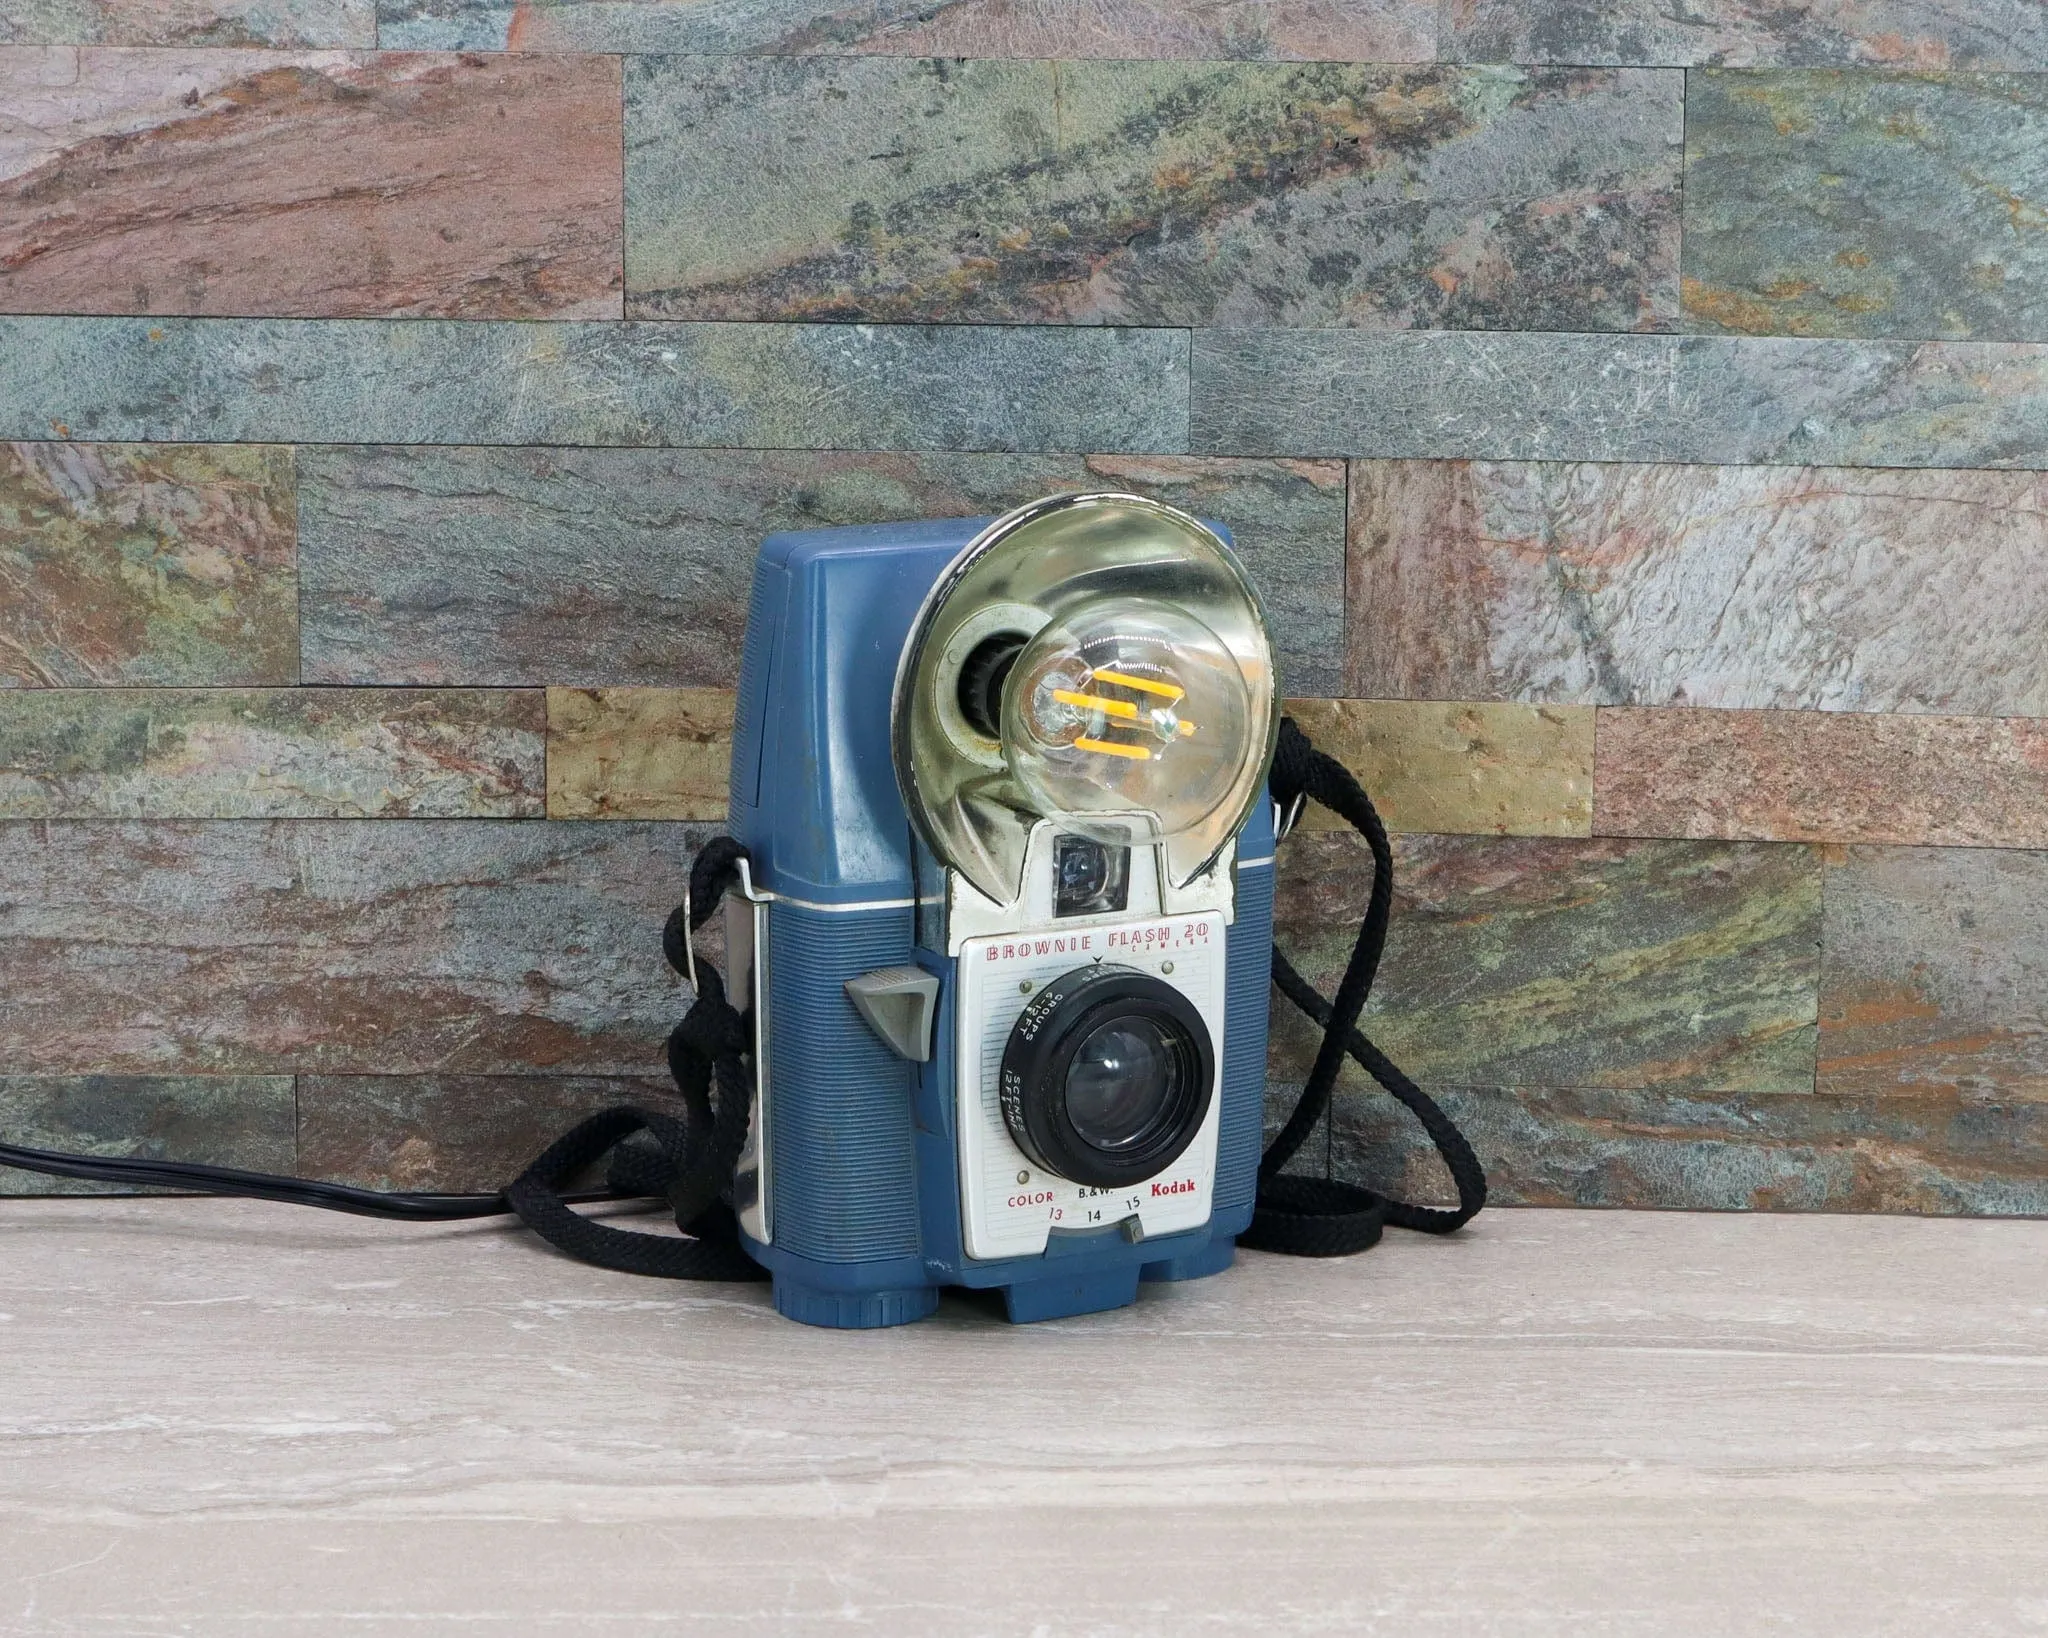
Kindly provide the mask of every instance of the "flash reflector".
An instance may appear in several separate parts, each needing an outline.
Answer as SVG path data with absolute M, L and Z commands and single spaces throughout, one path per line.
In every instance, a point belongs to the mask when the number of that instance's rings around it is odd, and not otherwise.
M 1108 494 L 1060 495 L 1000 517 L 964 548 L 927 595 L 902 652 L 892 702 L 892 759 L 906 809 L 932 851 L 998 905 L 1014 901 L 1021 889 L 1029 832 L 1041 818 L 1108 845 L 1158 843 L 1171 884 L 1181 887 L 1211 867 L 1256 802 L 1278 731 L 1278 691 L 1267 624 L 1256 592 L 1223 539 L 1197 519 L 1143 496 Z

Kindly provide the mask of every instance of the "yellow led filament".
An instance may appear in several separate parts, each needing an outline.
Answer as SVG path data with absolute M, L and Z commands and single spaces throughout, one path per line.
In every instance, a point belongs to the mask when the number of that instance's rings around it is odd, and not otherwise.
M 1109 716 L 1127 720 L 1137 720 L 1138 707 L 1128 702 L 1093 694 L 1055 688 L 1051 696 L 1057 701 L 1080 709 L 1098 710 Z
M 1171 701 L 1177 701 L 1185 697 L 1185 690 L 1175 685 L 1129 675 L 1121 672 L 1098 668 L 1092 672 L 1093 679 L 1125 687 L 1135 691 L 1157 695 Z
M 1137 728 L 1148 716 L 1160 732 L 1170 737 L 1190 737 L 1197 731 L 1194 724 L 1173 719 L 1169 706 L 1185 699 L 1185 690 L 1177 685 L 1106 669 L 1093 669 L 1090 673 L 1090 684 L 1118 686 L 1168 701 L 1169 709 L 1143 713 L 1136 704 L 1098 693 L 1065 689 L 1051 690 L 1053 700 L 1077 709 L 1099 713 L 1104 717 Z M 1084 735 L 1071 741 L 1074 748 L 1137 761 L 1150 761 L 1154 753 L 1146 746 Z
M 1151 752 L 1144 746 L 1123 744 L 1082 736 L 1073 741 L 1075 748 L 1141 761 L 1151 760 Z

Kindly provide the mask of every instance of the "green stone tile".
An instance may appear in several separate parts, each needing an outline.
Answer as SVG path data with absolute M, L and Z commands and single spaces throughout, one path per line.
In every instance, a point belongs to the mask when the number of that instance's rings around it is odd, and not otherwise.
M 258 46 L 334 48 L 367 47 L 376 45 L 376 9 L 371 0 L 10 0 L 0 14 L 0 45 L 204 47 Z
M 1212 63 L 668 56 L 631 59 L 627 71 L 627 311 L 646 318 L 1034 322 L 1634 330 L 1675 319 L 1676 181 L 1682 80 L 1670 72 Z
M 1970 1100 L 1939 1094 L 1773 1096 L 1765 1094 L 1632 1090 L 1433 1087 L 1432 1091 L 1471 1141 L 1488 1173 L 1491 1204 L 1639 1209 L 1873 1212 L 1936 1215 L 2041 1215 L 2048 1212 L 2048 1102 Z M 1383 1095 L 1348 1091 L 1339 1098 L 1330 1157 L 1336 1174 L 1418 1201 L 1445 1204 L 1454 1198 L 1447 1175 L 1415 1122 Z M 1321 1171 L 1326 1153 L 1319 1138 L 1306 1149 L 1295 1170 Z M 1284 1111 L 1291 1093 L 1277 1088 L 1272 1113 Z
M 386 820 L 4 822 L 0 837 L 0 1064 L 31 1074 L 434 1074 L 659 1075 L 665 1039 L 688 1002 L 660 954 L 661 925 L 682 895 L 687 862 L 712 828 L 669 823 Z
M 1140 491 L 1228 525 L 1273 617 L 1286 686 L 1301 692 L 1335 692 L 1342 655 L 1344 470 L 1341 463 L 1158 456 L 428 448 L 318 448 L 299 451 L 305 676 L 311 682 L 733 687 L 755 552 L 762 538 L 779 531 L 929 517 L 990 515 L 1061 490 Z
M 297 688 L 257 690 L 37 690 L 0 693 L 0 818 L 539 818 L 545 809 L 545 698 L 537 691 L 342 689 Z
M 1187 335 L 1160 330 L 987 327 L 279 319 L 0 318 L 0 437 L 441 444 L 525 444 L 806 448 L 1183 451 L 1187 443 Z
M 386 48 L 723 54 L 860 55 L 959 58 L 1299 59 L 1350 62 L 1429 62 L 1436 56 L 1438 0 L 1321 0 L 1307 7 L 1288 0 L 1063 0 L 1057 5 L 1017 5 L 1014 0 L 866 0 L 821 5 L 820 0 L 721 0 L 715 4 L 669 0 L 381 0 L 378 37 Z
M 175 1160 L 289 1174 L 296 1170 L 295 1088 L 290 1076 L 0 1076 L 0 1134 L 18 1146 L 97 1156 Z M 137 1191 L 0 1167 L 0 1195 L 127 1193 Z
M 1689 79 L 1684 200 L 1684 307 L 1691 328 L 1757 334 L 2048 340 L 2048 145 L 2048 82 L 2035 75 L 1816 71 L 1710 71 Z
M 291 451 L 274 447 L 189 447 L 51 442 L 0 445 L 0 686 L 279 684 L 297 679 L 298 650 L 294 487 Z M 4 347 L 0 347 L 0 381 L 10 373 Z
M 1436 459 L 1622 461 L 1861 466 L 2048 468 L 2048 347 L 2025 343 L 1849 341 L 1754 337 L 1447 332 L 1383 334 L 1340 330 L 1215 329 L 1194 334 L 1191 448 L 1198 453 Z
M 680 1113 L 680 1098 L 668 1077 L 443 1076 L 305 1076 L 299 1080 L 299 1155 L 304 1174 L 363 1187 L 442 1192 L 488 1191 L 502 1188 L 577 1121 L 622 1103 Z
M 1878 66 L 2040 69 L 2048 66 L 2048 20 L 2037 0 L 1793 0 L 1782 4 L 1752 0 L 1629 0 L 1457 0 L 1442 10 L 1441 54 L 1448 60 L 1583 64 Z
M 1396 838 L 1396 896 L 1388 946 L 1365 1023 L 1369 1034 L 1422 1084 L 1591 1086 L 1779 1093 L 1812 1092 L 1821 917 L 1821 864 L 1812 847 L 1699 842 L 1408 837 Z M 1276 941 L 1325 994 L 1333 993 L 1365 909 L 1372 867 L 1362 839 L 1350 834 L 1295 835 L 1281 850 Z M 1313 1035 L 1289 1008 L 1274 1018 L 1274 1074 L 1299 1080 L 1313 1055 Z

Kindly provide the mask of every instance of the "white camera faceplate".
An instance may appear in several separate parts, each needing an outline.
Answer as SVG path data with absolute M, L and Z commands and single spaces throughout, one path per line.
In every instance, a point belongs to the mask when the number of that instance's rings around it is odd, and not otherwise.
M 1040 1255 L 1054 1230 L 1087 1232 L 1122 1223 L 1133 1238 L 1149 1239 L 1198 1227 L 1210 1217 L 1220 1115 L 1220 1086 L 1212 1087 L 1207 1115 L 1193 1143 L 1168 1169 L 1139 1184 L 1108 1190 L 1090 1188 L 1045 1172 L 1018 1149 L 1003 1119 L 998 1092 L 1000 1065 L 1014 1024 L 1034 993 L 1063 973 L 1098 962 L 1145 971 L 1186 995 L 1208 1026 L 1220 1082 L 1226 997 L 1226 917 L 1212 910 L 1202 914 L 1103 919 L 966 939 L 958 952 L 956 1009 L 959 1158 L 966 1253 L 976 1260 Z

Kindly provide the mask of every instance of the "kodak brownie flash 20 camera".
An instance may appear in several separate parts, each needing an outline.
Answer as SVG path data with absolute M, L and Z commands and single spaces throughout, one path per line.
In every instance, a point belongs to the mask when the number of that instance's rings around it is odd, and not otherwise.
M 927 1316 L 945 1286 L 1000 1289 L 1013 1321 L 1062 1317 L 1131 1303 L 1140 1280 L 1179 1280 L 1224 1270 L 1253 1211 L 1262 1124 L 1272 917 L 1273 821 L 1264 786 L 1279 721 L 1271 641 L 1259 600 L 1220 529 L 1140 496 L 1092 493 L 1047 499 L 997 519 L 920 522 L 776 535 L 761 546 L 749 606 L 731 769 L 730 828 L 750 862 L 725 916 L 733 994 L 752 996 L 755 1103 L 733 1193 L 745 1249 L 770 1271 L 779 1311 L 816 1326 L 876 1327 Z

